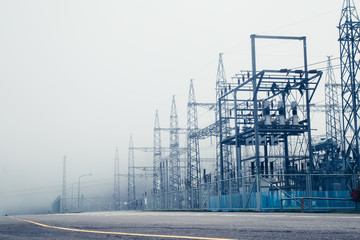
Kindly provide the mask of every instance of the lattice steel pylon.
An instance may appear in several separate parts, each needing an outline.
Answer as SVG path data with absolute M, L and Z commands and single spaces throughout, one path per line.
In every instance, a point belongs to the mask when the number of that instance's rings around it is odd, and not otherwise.
M 64 156 L 63 163 L 63 181 L 62 190 L 61 207 L 61 212 L 63 213 L 67 211 L 66 198 L 67 198 L 66 195 L 66 156 Z
M 180 163 L 179 140 L 179 136 L 178 117 L 177 113 L 175 100 L 175 96 L 173 96 L 172 101 L 170 119 L 170 153 L 169 157 L 170 167 L 170 174 L 169 178 L 170 182 L 169 187 L 171 192 L 175 192 L 179 191 L 181 183 L 180 167 Z M 179 199 L 176 196 L 173 200 L 175 201 L 175 205 Z
M 187 163 L 186 172 L 187 170 L 186 179 L 186 188 L 198 187 L 200 183 L 200 167 L 199 144 L 199 139 L 196 137 L 192 137 L 198 130 L 198 119 L 196 102 L 193 84 L 193 79 L 190 82 L 190 88 L 188 97 L 187 116 Z
M 216 139 L 216 157 L 217 161 L 216 166 L 217 170 L 216 171 L 218 177 L 223 176 L 222 180 L 231 178 L 236 176 L 231 176 L 233 171 L 232 154 L 231 147 L 226 145 L 222 147 L 222 151 L 220 151 L 220 147 L 219 136 Z M 228 86 L 226 78 L 225 69 L 223 64 L 222 53 L 220 53 L 219 56 L 218 67 L 216 81 L 216 103 L 218 100 L 227 90 Z M 222 132 L 224 138 L 229 135 L 231 130 L 229 125 L 229 121 L 225 120 L 222 124 Z M 227 103 L 223 103 L 221 107 L 221 112 L 222 116 L 226 119 L 230 114 L 229 107 L 228 109 Z M 219 122 L 220 110 L 218 104 L 216 104 L 216 121 Z M 221 166 L 220 159 L 221 159 L 220 154 L 222 154 L 222 166 L 223 174 L 219 174 L 220 170 L 220 164 Z
M 343 126 L 343 158 L 352 165 L 353 170 L 359 171 L 360 160 L 359 153 L 359 136 L 360 130 L 359 126 L 360 114 L 359 110 L 360 104 L 359 93 L 360 83 L 358 74 L 360 66 L 359 64 L 360 56 L 359 42 L 360 38 L 360 21 L 353 0 L 344 0 L 342 12 L 338 28 L 339 28 L 340 57 L 341 75 L 342 104 Z
M 119 210 L 120 208 L 121 201 L 120 196 L 120 181 L 119 162 L 119 158 L 118 149 L 116 148 L 114 160 L 114 186 L 113 201 L 113 206 L 114 210 Z
M 129 143 L 128 158 L 128 208 L 131 209 L 135 209 L 136 205 L 135 202 L 136 198 L 135 191 L 135 176 L 134 159 L 134 155 L 133 140 L 131 134 L 130 137 Z
M 161 133 L 159 119 L 158 115 L 158 111 L 156 111 L 154 127 L 153 152 L 153 192 L 155 193 L 159 193 L 160 191 L 160 171 L 161 171 L 160 167 L 162 154 L 161 145 Z
M 328 56 L 327 68 L 326 72 L 325 81 L 325 104 L 326 126 L 326 139 L 330 139 L 340 147 L 341 145 L 341 130 L 340 113 L 338 95 L 337 89 L 337 85 L 334 74 L 330 56 Z

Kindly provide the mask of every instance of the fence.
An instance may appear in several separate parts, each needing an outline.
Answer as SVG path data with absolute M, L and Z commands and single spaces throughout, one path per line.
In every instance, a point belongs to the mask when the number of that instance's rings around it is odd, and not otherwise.
M 103 211 L 112 211 L 128 209 L 128 206 L 121 204 L 122 203 L 126 201 L 122 198 L 120 203 L 115 204 L 114 198 L 110 197 L 86 197 L 82 196 L 78 199 L 79 198 L 67 198 L 66 201 L 66 209 L 62 211 L 65 212 L 82 212 Z
M 188 210 L 211 211 L 245 211 L 249 210 L 262 211 L 274 211 L 283 209 L 288 210 L 301 210 L 301 202 L 298 198 L 304 198 L 304 203 L 307 211 L 351 210 L 355 208 L 355 203 L 351 201 L 342 201 L 350 198 L 350 190 L 358 186 L 360 177 L 355 175 L 335 174 L 289 174 L 287 175 L 253 175 L 245 177 L 204 183 L 199 186 L 186 189 L 184 188 L 174 192 L 165 192 L 149 195 L 143 195 L 141 207 L 147 210 Z M 284 201 L 282 206 L 282 199 L 293 199 L 293 201 Z

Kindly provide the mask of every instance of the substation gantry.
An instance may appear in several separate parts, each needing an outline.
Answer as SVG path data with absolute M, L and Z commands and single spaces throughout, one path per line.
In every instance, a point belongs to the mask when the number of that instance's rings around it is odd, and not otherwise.
M 286 190 L 302 188 L 306 185 L 292 177 L 285 175 L 303 172 L 312 173 L 314 169 L 312 149 L 311 135 L 310 104 L 322 75 L 321 71 L 312 70 L 308 71 L 307 66 L 306 37 L 298 37 L 268 36 L 251 35 L 252 49 L 252 76 L 236 76 L 239 85 L 233 89 L 229 89 L 219 98 L 218 105 L 220 116 L 220 179 L 224 180 L 227 173 L 224 164 L 224 147 L 234 146 L 237 176 L 256 175 L 263 175 L 274 178 L 276 174 L 280 174 L 277 184 Z M 286 69 L 256 71 L 255 42 L 257 38 L 266 39 L 296 40 L 303 42 L 304 64 L 304 69 L 295 71 Z M 230 132 L 224 135 L 223 121 L 229 123 Z M 298 105 L 306 104 L 305 111 L 299 111 Z M 227 111 L 221 111 L 225 104 Z M 260 181 L 257 186 L 260 192 Z

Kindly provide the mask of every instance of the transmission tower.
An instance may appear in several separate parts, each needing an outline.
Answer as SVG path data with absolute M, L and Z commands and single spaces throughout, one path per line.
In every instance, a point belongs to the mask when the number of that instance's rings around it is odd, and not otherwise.
M 116 147 L 116 150 L 114 160 L 114 196 L 113 194 L 114 202 L 114 209 L 119 211 L 121 202 L 120 195 L 120 180 L 119 163 L 119 157 L 118 150 Z
M 179 146 L 178 117 L 177 113 L 175 100 L 175 96 L 173 96 L 172 101 L 170 119 L 170 153 L 169 157 L 170 165 L 170 189 L 168 189 L 172 192 L 178 192 L 180 188 L 181 183 L 180 166 L 180 157 Z M 174 196 L 174 197 L 171 202 L 175 205 L 173 206 L 178 206 L 179 200 L 178 196 Z
M 338 101 L 337 85 L 335 79 L 335 77 L 332 66 L 330 56 L 328 56 L 328 59 L 325 82 L 325 105 L 326 125 L 326 139 L 330 139 L 340 147 L 341 145 L 341 131 L 339 102 Z
M 196 102 L 193 84 L 193 80 L 191 80 L 189 94 L 188 98 L 187 117 L 187 126 L 188 130 L 187 137 L 187 166 L 186 187 L 189 188 L 194 187 L 198 187 L 200 183 L 200 167 L 199 144 L 199 139 L 196 137 L 192 137 L 198 130 L 198 119 Z
M 66 200 L 66 156 L 64 156 L 63 163 L 63 178 L 62 193 L 61 208 L 61 212 L 63 213 L 67 211 Z
M 133 142 L 131 134 L 130 137 L 129 143 L 128 160 L 128 208 L 131 209 L 135 209 L 135 199 L 136 201 L 135 192 L 135 182 L 134 155 Z
M 162 151 L 161 150 L 161 135 L 160 126 L 159 122 L 158 111 L 156 111 L 154 127 L 154 133 L 153 152 L 153 192 L 157 194 L 160 190 L 160 173 L 161 169 L 160 168 Z
M 359 47 L 360 33 L 360 22 L 353 0 L 344 0 L 342 12 L 338 28 L 339 28 L 340 55 L 341 75 L 342 104 L 343 126 L 343 152 L 345 160 L 355 167 L 353 170 L 358 171 L 360 163 L 359 150 L 359 126 L 360 114 L 359 109 L 360 105 L 359 92 L 360 83 L 358 75 L 359 69 L 360 51 Z
M 222 147 L 222 151 L 220 151 L 220 146 L 219 137 L 216 138 L 217 143 L 216 144 L 217 148 L 216 149 L 217 163 L 216 163 L 218 178 L 219 180 L 219 175 L 223 176 L 222 180 L 230 178 L 236 176 L 231 176 L 232 170 L 233 170 L 231 146 L 225 145 Z M 218 100 L 226 91 L 228 87 L 222 57 L 222 53 L 220 53 L 219 56 L 217 75 L 216 82 L 216 103 Z M 231 130 L 228 120 L 222 122 L 222 134 L 224 138 L 229 135 Z M 229 108 L 226 102 L 221 106 L 221 112 L 222 116 L 228 119 L 230 114 Z M 220 110 L 218 104 L 216 104 L 216 121 L 219 122 L 220 120 Z M 220 170 L 222 170 L 222 174 L 218 174 Z M 222 159 L 222 164 L 221 162 Z

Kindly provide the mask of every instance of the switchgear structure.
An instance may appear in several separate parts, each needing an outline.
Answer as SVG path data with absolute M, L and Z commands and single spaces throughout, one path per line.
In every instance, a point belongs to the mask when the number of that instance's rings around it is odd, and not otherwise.
M 252 55 L 253 63 L 252 76 L 237 75 L 239 85 L 223 94 L 219 99 L 220 125 L 220 150 L 229 145 L 235 146 L 236 160 L 238 164 L 237 175 L 258 176 L 262 175 L 274 177 L 278 175 L 277 185 L 283 189 L 290 190 L 299 190 L 305 188 L 305 184 L 295 177 L 286 176 L 287 174 L 302 173 L 312 173 L 314 167 L 313 162 L 311 138 L 310 109 L 310 104 L 323 72 L 313 70 L 308 72 L 306 54 L 306 37 L 300 37 L 264 36 L 252 35 Z M 303 42 L 304 60 L 304 69 L 294 71 L 286 69 L 257 71 L 255 57 L 255 39 L 270 39 L 297 40 Z M 223 121 L 230 121 L 231 134 L 227 136 L 222 135 Z M 224 180 L 224 161 L 221 157 L 220 173 L 221 179 Z M 300 112 L 297 105 L 306 103 L 305 112 Z M 227 103 L 230 114 L 223 114 L 222 108 Z M 257 192 L 260 192 L 261 183 L 257 181 Z

